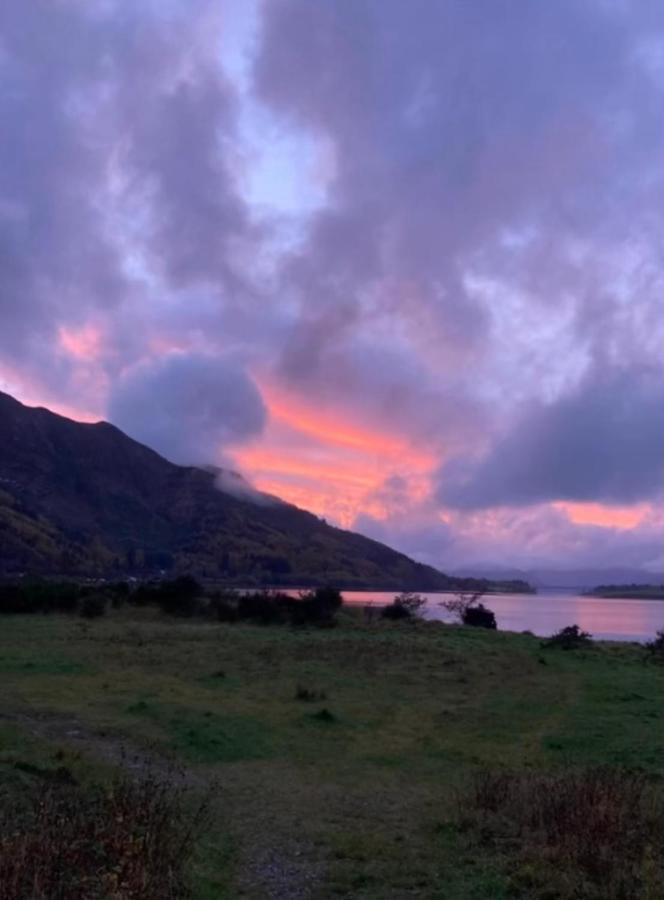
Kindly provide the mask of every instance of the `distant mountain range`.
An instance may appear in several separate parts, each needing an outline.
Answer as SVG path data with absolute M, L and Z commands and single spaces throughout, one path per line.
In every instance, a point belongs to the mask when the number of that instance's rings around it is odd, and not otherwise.
M 548 568 L 522 569 L 487 565 L 477 565 L 462 569 L 455 569 L 453 574 L 459 577 L 471 577 L 499 580 L 521 579 L 540 589 L 584 590 L 591 589 L 599 585 L 664 584 L 664 574 L 628 567 L 562 569 Z
M 206 578 L 241 584 L 313 585 L 327 582 L 346 588 L 437 590 L 472 589 L 483 585 L 472 579 L 453 578 L 359 534 L 335 528 L 308 512 L 252 489 L 240 476 L 224 470 L 176 466 L 107 423 L 80 424 L 42 408 L 29 408 L 0 392 L 0 573 L 142 576 L 184 571 Z

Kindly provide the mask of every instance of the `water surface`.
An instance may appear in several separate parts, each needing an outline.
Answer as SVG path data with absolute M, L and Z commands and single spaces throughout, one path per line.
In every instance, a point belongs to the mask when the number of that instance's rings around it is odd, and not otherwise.
M 543 591 L 534 595 L 517 594 L 487 595 L 481 601 L 495 612 L 498 629 L 518 632 L 528 630 L 539 636 L 548 636 L 566 626 L 576 624 L 597 639 L 644 642 L 653 638 L 657 631 L 664 628 L 664 601 L 588 597 L 556 591 Z M 343 593 L 345 601 L 351 603 L 372 603 L 378 606 L 390 603 L 395 594 L 387 592 L 347 592 Z M 422 595 L 428 598 L 427 617 L 444 621 L 454 620 L 439 604 L 450 595 L 431 593 Z

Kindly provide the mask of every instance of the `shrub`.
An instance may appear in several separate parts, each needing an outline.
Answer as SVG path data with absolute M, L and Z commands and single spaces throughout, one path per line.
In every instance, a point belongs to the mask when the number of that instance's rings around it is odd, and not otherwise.
M 126 582 L 116 582 L 106 586 L 106 590 L 110 595 L 113 608 L 122 608 L 129 599 L 130 591 L 129 584 Z
M 157 604 L 159 596 L 159 584 L 155 582 L 150 583 L 141 583 L 130 594 L 128 600 L 131 605 L 139 607 L 143 607 Z
M 190 575 L 184 575 L 171 580 L 156 581 L 139 585 L 129 596 L 129 601 L 132 605 L 141 606 L 157 605 L 167 615 L 183 617 L 190 617 L 200 612 L 203 589 L 199 582 Z
M 464 624 L 466 615 L 469 609 L 477 604 L 484 594 L 484 590 L 474 592 L 459 592 L 455 594 L 453 598 L 440 602 L 440 606 L 455 616 L 460 624 Z
M 427 603 L 427 599 L 418 594 L 411 592 L 404 592 L 394 597 L 392 603 L 384 607 L 381 612 L 381 616 L 386 619 L 394 621 L 415 619 L 421 616 Z
M 0 812 L 0 900 L 13 900 L 23 897 L 33 900 L 87 900 L 94 897 L 116 897 L 125 900 L 141 900 L 151 897 L 175 900 L 191 896 L 187 865 L 207 807 L 201 806 L 194 814 L 187 814 L 183 792 L 171 783 L 148 776 L 140 781 L 118 781 L 109 788 L 84 789 L 48 781 L 23 798 L 21 807 L 4 804 Z
M 651 657 L 652 658 L 659 662 L 664 662 L 664 629 L 657 632 L 655 639 L 645 645 Z
M 2 583 L 0 586 L 0 613 L 7 614 L 21 614 L 37 612 L 37 610 L 29 601 L 21 585 L 13 583 Z
M 72 613 L 77 611 L 80 598 L 87 590 L 74 583 L 66 582 L 38 581 L 26 581 L 21 583 L 11 582 L 0 583 L 0 612 L 11 614 L 21 614 Z
M 188 618 L 196 614 L 200 607 L 199 599 L 203 593 L 202 587 L 194 577 L 186 575 L 172 580 L 162 582 L 155 590 L 157 602 L 163 613 L 169 615 Z
M 288 598 L 287 610 L 290 617 L 291 625 L 315 625 L 319 627 L 329 627 L 335 624 L 335 617 L 337 612 L 343 604 L 343 600 L 341 592 L 335 588 L 327 587 L 322 587 L 306 593 L 302 593 L 298 599 Z
M 605 767 L 594 769 L 551 774 L 492 772 L 477 775 L 470 789 L 459 795 L 459 824 L 470 840 L 478 845 L 484 860 L 493 853 L 497 862 L 509 866 L 511 879 L 519 897 L 519 880 L 526 882 L 528 897 L 585 898 L 596 900 L 621 900 L 664 896 L 664 857 L 662 853 L 664 826 L 664 795 L 660 786 L 643 773 Z
M 548 649 L 555 648 L 566 650 L 580 649 L 592 646 L 592 638 L 590 634 L 581 630 L 577 624 L 565 627 L 553 635 L 547 640 L 541 642 L 541 646 Z
M 237 595 L 232 591 L 219 591 L 212 595 L 209 600 L 208 607 L 208 614 L 213 618 L 220 622 L 236 622 L 238 618 L 238 612 Z
M 395 621 L 410 620 L 412 616 L 411 612 L 406 607 L 402 606 L 395 598 L 392 603 L 384 607 L 381 612 L 381 617 L 388 620 Z
M 251 621 L 265 625 L 284 624 L 289 623 L 294 626 L 315 625 L 321 627 L 329 626 L 335 624 L 335 614 L 342 603 L 342 595 L 334 588 L 320 588 L 314 591 L 302 593 L 297 598 L 283 592 L 263 590 L 243 593 L 237 596 L 236 605 L 237 619 Z M 222 605 L 222 615 L 227 614 Z
M 475 606 L 471 606 L 466 609 L 463 616 L 463 624 L 468 626 L 488 628 L 489 629 L 497 629 L 495 614 L 489 609 L 482 604 Z
M 265 625 L 277 624 L 284 621 L 284 606 L 278 601 L 285 595 L 281 595 L 267 591 L 256 591 L 244 593 L 239 596 L 237 607 L 237 615 L 240 620 L 245 620 Z
M 96 593 L 87 596 L 83 599 L 80 606 L 79 613 L 83 618 L 92 619 L 102 617 L 107 612 L 107 599 L 105 595 L 101 593 Z
M 328 586 L 316 588 L 314 595 L 315 602 L 319 609 L 327 611 L 329 613 L 334 613 L 341 609 L 343 602 L 343 597 L 340 591 L 336 588 Z
M 46 613 L 73 613 L 77 611 L 80 598 L 86 593 L 86 589 L 74 583 L 66 582 L 51 582 L 43 581 L 32 585 L 28 584 L 26 588 L 28 595 L 40 611 Z

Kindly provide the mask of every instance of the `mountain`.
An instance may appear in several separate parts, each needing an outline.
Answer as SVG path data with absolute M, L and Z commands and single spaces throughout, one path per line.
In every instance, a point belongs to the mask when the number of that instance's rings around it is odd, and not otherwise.
M 453 571 L 456 577 L 467 577 L 472 571 L 472 577 L 506 581 L 513 578 L 526 581 L 539 589 L 572 591 L 591 589 L 599 585 L 614 584 L 618 585 L 637 584 L 664 584 L 664 574 L 631 567 L 583 568 L 572 569 L 542 568 L 526 570 L 492 565 L 479 565 Z
M 305 584 L 332 583 L 340 587 L 429 590 L 473 588 L 473 581 L 449 577 L 361 535 L 329 526 L 317 516 L 254 490 L 241 477 L 223 470 L 176 466 L 106 422 L 82 425 L 41 408 L 28 408 L 6 394 L 0 393 L 0 573 L 103 575 L 117 577 L 188 571 L 200 577 L 239 583 Z

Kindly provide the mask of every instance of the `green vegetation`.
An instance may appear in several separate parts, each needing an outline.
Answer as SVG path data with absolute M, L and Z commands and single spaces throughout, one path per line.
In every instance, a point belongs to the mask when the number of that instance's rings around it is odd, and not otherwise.
M 395 596 L 391 604 L 385 606 L 382 610 L 381 614 L 383 618 L 394 621 L 419 619 L 422 615 L 427 605 L 427 600 L 420 595 L 412 592 L 404 592 Z
M 155 607 L 166 615 L 184 619 L 202 618 L 226 622 L 250 622 L 265 625 L 279 625 L 333 627 L 336 623 L 336 615 L 343 603 L 341 592 L 337 588 L 323 587 L 293 595 L 283 592 L 265 589 L 252 591 L 216 590 L 206 593 L 202 585 L 192 576 L 181 576 L 174 579 L 143 583 L 132 589 L 128 583 L 84 584 L 43 580 L 0 581 L 0 614 L 22 614 L 31 615 L 65 613 L 77 613 L 87 619 L 101 618 L 111 608 L 118 608 L 127 604 L 137 607 Z M 426 602 L 423 598 L 416 598 L 419 605 L 424 606 Z M 413 598 L 417 595 L 400 595 Z
M 22 791 L 0 807 L 0 900 L 59 900 L 88 900 L 102 898 L 181 900 L 192 893 L 189 859 L 195 846 L 195 839 L 204 823 L 205 803 L 195 813 L 187 808 L 183 792 L 170 780 L 160 779 L 148 774 L 138 779 L 117 778 L 105 786 L 80 787 L 66 767 L 48 769 L 28 763 L 16 762 L 13 769 L 28 776 Z
M 564 650 L 576 650 L 590 647 L 592 644 L 592 638 L 590 634 L 582 630 L 576 625 L 572 625 L 563 628 L 548 639 L 542 642 L 542 647 L 545 649 L 556 648 Z
M 664 824 L 664 790 L 643 772 L 604 766 L 583 771 L 573 770 L 548 774 L 527 772 L 513 773 L 483 773 L 473 779 L 472 787 L 463 796 L 464 807 L 458 821 L 476 836 L 478 854 L 510 851 L 513 861 L 512 895 L 595 898 L 599 900 L 624 900 L 635 897 L 661 897 L 664 884 L 664 859 L 662 855 Z
M 585 595 L 611 599 L 611 598 L 626 599 L 645 599 L 664 600 L 664 585 L 634 584 L 610 585 L 600 585 L 585 593 Z
M 466 610 L 463 620 L 464 625 L 475 627 L 481 627 L 495 630 L 497 626 L 495 614 L 481 603 L 476 606 L 471 607 Z
M 652 657 L 650 658 L 659 662 L 664 662 L 664 630 L 659 630 L 654 639 L 646 644 L 646 648 L 649 652 Z
M 408 896 L 460 900 L 507 898 L 652 898 L 664 896 L 661 856 L 664 717 L 661 710 L 664 670 L 644 646 L 586 643 L 573 650 L 543 649 L 537 637 L 433 623 L 366 618 L 360 609 L 341 609 L 336 628 L 273 626 L 166 616 L 156 606 L 109 605 L 105 617 L 4 615 L 0 620 L 0 668 L 4 698 L 0 718 L 0 791 L 5 811 L 21 808 L 27 794 L 67 778 L 99 809 L 100 793 L 121 772 L 129 779 L 151 772 L 185 786 L 187 796 L 177 801 L 193 811 L 204 797 L 212 806 L 188 863 L 196 898 L 309 897 L 398 898 Z M 590 849 L 595 846 L 607 865 L 596 866 Z
M 484 594 L 483 590 L 473 592 L 458 592 L 453 598 L 442 601 L 440 605 L 457 618 L 458 624 L 475 627 L 481 627 L 495 630 L 497 626 L 495 614 L 478 601 Z

